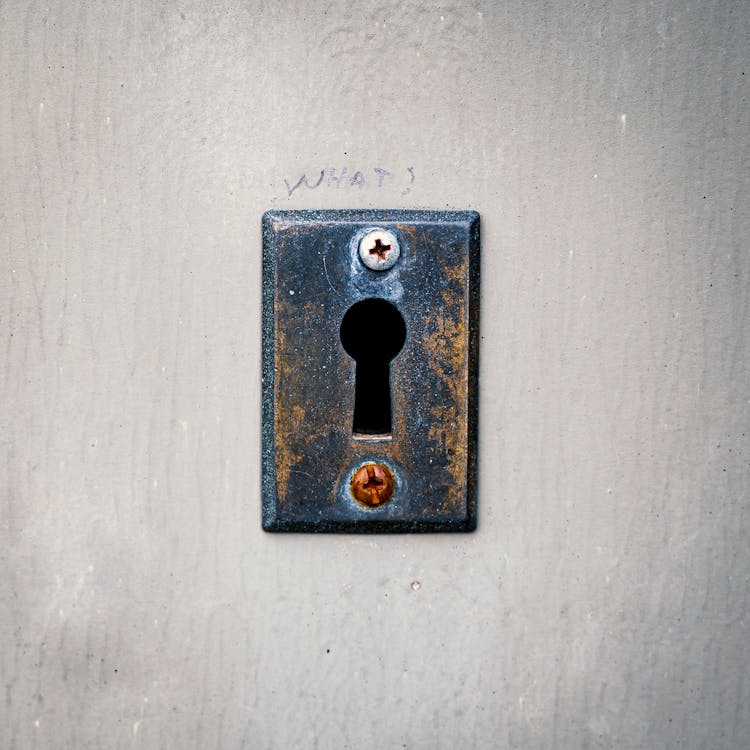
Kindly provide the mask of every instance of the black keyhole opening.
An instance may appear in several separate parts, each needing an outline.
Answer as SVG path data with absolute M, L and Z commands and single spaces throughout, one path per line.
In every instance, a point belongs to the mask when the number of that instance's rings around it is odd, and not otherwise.
M 406 338 L 406 326 L 402 315 L 394 305 L 382 299 L 372 298 L 355 303 L 345 314 L 341 324 L 340 333 L 341 342 L 346 352 L 356 363 L 355 388 L 355 403 L 353 421 L 353 435 L 357 437 L 380 436 L 387 437 L 392 434 L 392 416 L 390 382 L 390 363 L 402 349 Z

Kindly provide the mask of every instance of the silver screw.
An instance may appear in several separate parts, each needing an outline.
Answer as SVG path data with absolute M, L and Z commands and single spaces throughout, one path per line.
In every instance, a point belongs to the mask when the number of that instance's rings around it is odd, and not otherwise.
M 387 270 L 394 266 L 400 255 L 400 247 L 396 235 L 390 230 L 373 228 L 368 230 L 359 242 L 359 255 L 364 265 L 372 270 L 379 271 Z

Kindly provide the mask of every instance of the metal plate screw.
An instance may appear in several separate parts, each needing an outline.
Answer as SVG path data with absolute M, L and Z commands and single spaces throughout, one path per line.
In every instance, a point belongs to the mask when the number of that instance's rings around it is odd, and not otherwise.
M 400 247 L 397 237 L 392 231 L 384 229 L 369 229 L 361 239 L 359 245 L 359 255 L 365 266 L 372 270 L 381 271 L 391 269 L 400 256 Z
M 387 502 L 392 496 L 394 488 L 394 478 L 390 469 L 383 464 L 371 462 L 362 465 L 352 476 L 350 488 L 353 496 L 357 501 L 370 507 L 377 507 Z

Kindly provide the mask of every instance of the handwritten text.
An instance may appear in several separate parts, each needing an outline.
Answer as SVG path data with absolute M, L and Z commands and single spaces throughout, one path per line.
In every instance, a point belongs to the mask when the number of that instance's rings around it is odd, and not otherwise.
M 381 167 L 374 167 L 370 169 L 350 171 L 345 167 L 338 170 L 334 168 L 325 168 L 310 174 L 305 173 L 295 182 L 284 179 L 287 195 L 291 198 L 295 192 L 303 188 L 309 190 L 316 190 L 320 188 L 341 189 L 390 188 L 396 187 L 401 189 L 401 195 L 406 195 L 410 192 L 415 181 L 415 174 L 413 166 L 393 172 Z

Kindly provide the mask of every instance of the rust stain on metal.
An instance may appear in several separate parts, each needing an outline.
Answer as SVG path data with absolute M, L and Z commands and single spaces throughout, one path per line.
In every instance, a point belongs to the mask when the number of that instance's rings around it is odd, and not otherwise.
M 451 477 L 442 500 L 442 508 L 454 509 L 463 504 L 466 492 L 467 450 L 468 340 L 466 305 L 456 305 L 454 299 L 455 292 L 452 286 L 440 294 L 441 304 L 437 307 L 441 314 L 428 318 L 423 346 L 429 372 L 428 381 L 442 383 L 444 391 L 444 398 L 434 400 L 430 403 L 427 435 L 429 440 L 449 458 L 445 467 Z M 460 287 L 465 283 L 466 266 L 463 262 L 445 263 L 441 271 L 447 280 Z

